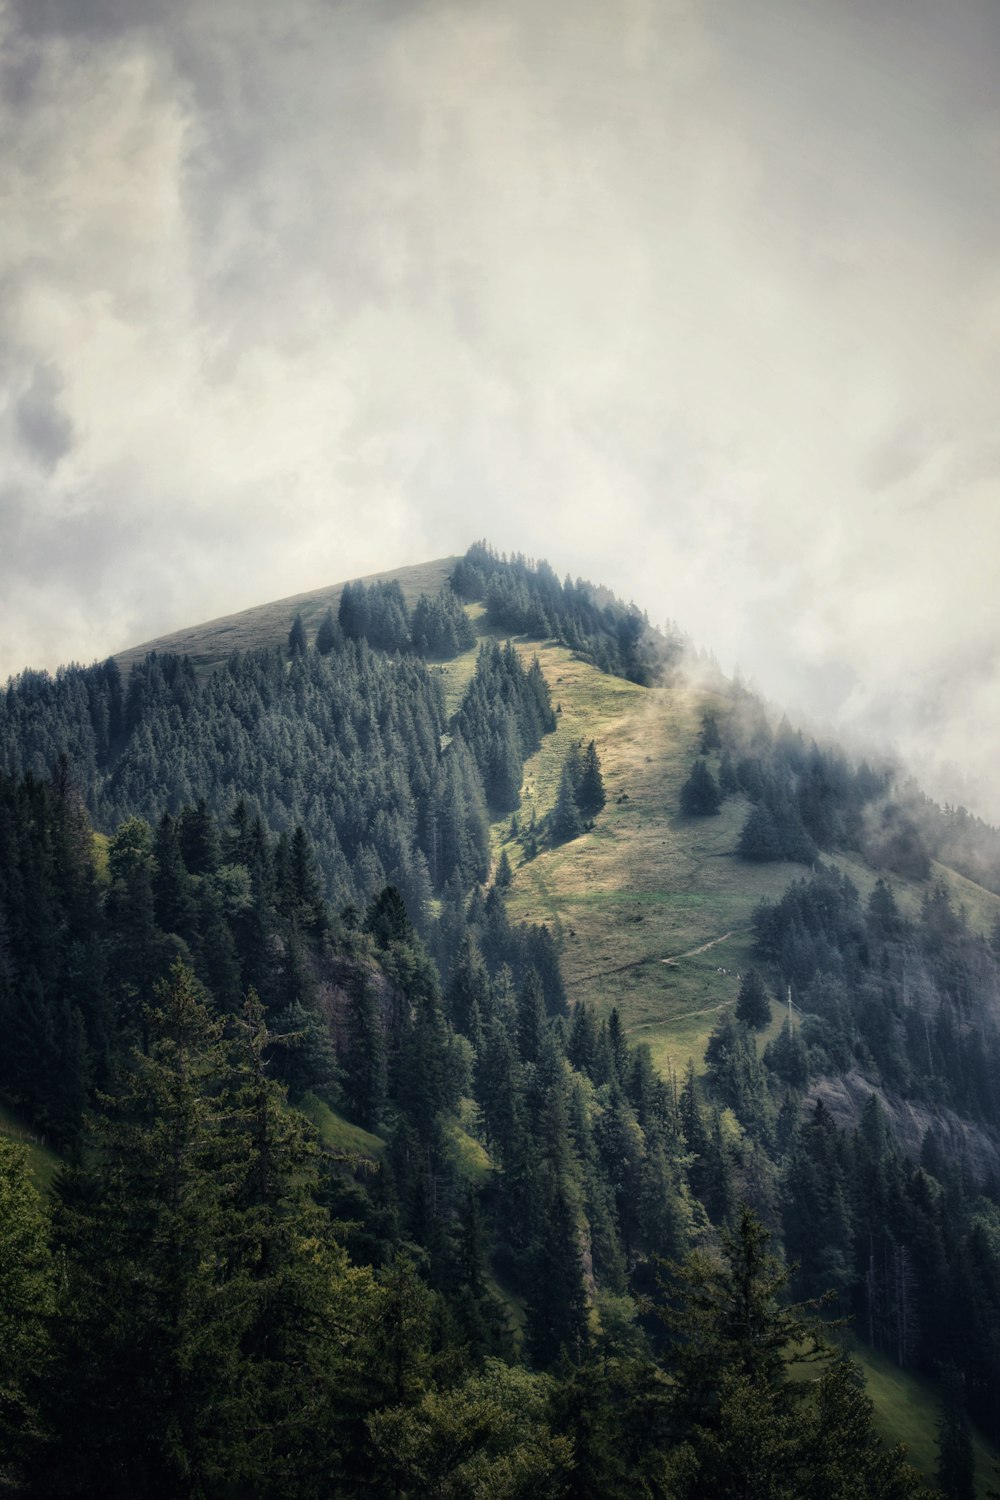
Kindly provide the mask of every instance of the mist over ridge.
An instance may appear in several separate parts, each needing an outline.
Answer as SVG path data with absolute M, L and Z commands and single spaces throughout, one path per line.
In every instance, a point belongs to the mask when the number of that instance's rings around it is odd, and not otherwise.
M 934 794 L 1000 817 L 991 753 L 1000 710 L 995 609 L 997 214 L 994 184 L 1000 128 L 993 89 L 1000 25 L 992 5 L 766 3 L 554 5 L 329 7 L 312 0 L 267 6 L 23 1 L 1 10 L 4 213 L 0 537 L 1 673 L 103 655 L 167 630 L 331 582 L 460 551 L 478 534 L 609 586 L 660 622 L 669 615 L 730 672 L 737 666 L 793 718 L 829 725 L 839 737 L 896 747 Z

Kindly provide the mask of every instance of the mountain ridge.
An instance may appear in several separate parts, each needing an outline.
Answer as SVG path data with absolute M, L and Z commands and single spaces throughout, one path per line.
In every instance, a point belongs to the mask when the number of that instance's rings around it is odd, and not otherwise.
M 460 557 L 456 555 L 396 569 L 389 569 L 305 591 L 167 632 L 149 640 L 111 653 L 120 668 L 127 671 L 151 652 L 187 655 L 201 669 L 217 666 L 234 651 L 286 643 L 290 625 L 296 614 L 300 614 L 306 627 L 315 628 L 326 609 L 336 610 L 346 583 L 356 581 L 366 584 L 392 580 L 399 581 L 408 604 L 413 604 L 421 593 L 439 590 Z

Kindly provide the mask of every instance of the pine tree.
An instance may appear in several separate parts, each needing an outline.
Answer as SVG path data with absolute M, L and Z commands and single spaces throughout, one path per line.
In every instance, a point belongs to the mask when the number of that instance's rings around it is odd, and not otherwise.
M 535 1135 L 536 1149 L 541 1155 L 533 1175 L 529 1197 L 529 1236 L 525 1287 L 528 1315 L 528 1342 L 534 1364 L 541 1368 L 548 1368 L 561 1356 L 579 1364 L 588 1343 L 586 1294 L 583 1279 L 580 1228 L 580 1191 L 577 1164 L 572 1150 L 567 1109 L 567 1084 L 565 1064 L 550 1041 L 539 1059 L 539 1083 L 543 1084 Z
M 975 1459 L 971 1431 L 966 1413 L 961 1375 L 953 1364 L 949 1364 L 942 1373 L 942 1401 L 937 1440 L 938 1454 L 936 1473 L 938 1491 L 948 1500 L 975 1500 Z
M 4 1356 L 0 1372 L 0 1486 L 18 1489 L 13 1466 L 32 1461 L 45 1438 L 36 1394 L 43 1389 L 51 1357 L 51 1324 L 56 1302 L 56 1271 L 48 1246 L 47 1217 L 31 1178 L 25 1149 L 0 1136 L 0 1345 Z
M 151 1050 L 138 1055 L 113 1114 L 100 1125 L 91 1174 L 83 1174 L 60 1216 L 60 1238 L 68 1271 L 68 1306 L 62 1323 L 55 1422 L 59 1436 L 50 1483 L 62 1494 L 168 1497 L 194 1495 L 209 1476 L 229 1467 L 243 1424 L 235 1398 L 240 1328 L 219 1282 L 220 1191 L 215 1113 L 205 1098 L 206 1068 L 220 1063 L 219 1030 L 199 1001 L 191 975 L 178 965 L 147 1016 Z
M 238 1454 L 246 1493 L 274 1497 L 325 1493 L 324 1474 L 330 1472 L 336 1360 L 328 1332 L 333 1287 L 343 1271 L 342 1254 L 331 1243 L 327 1218 L 314 1200 L 318 1187 L 318 1153 L 314 1137 L 300 1114 L 287 1108 L 283 1088 L 269 1076 L 268 1059 L 272 1044 L 259 998 L 251 991 L 228 1051 L 225 1087 L 220 1100 L 220 1164 L 228 1199 L 225 1232 L 230 1252 L 228 1298 L 241 1327 L 239 1403 L 249 1419 L 245 1451 Z
M 759 862 L 770 862 L 783 858 L 782 842 L 773 815 L 764 803 L 759 803 L 751 809 L 738 841 L 737 852 L 742 858 Z
M 334 620 L 332 611 L 329 607 L 325 612 L 316 634 L 315 645 L 317 653 L 323 656 L 328 656 L 343 638 Z
M 376 995 L 365 971 L 360 969 L 354 977 L 350 992 L 347 1019 L 347 1051 L 342 1060 L 344 1094 L 349 1114 L 366 1129 L 376 1129 L 382 1116 L 386 1098 L 386 1048 L 381 1016 Z
M 564 766 L 561 776 L 556 802 L 552 814 L 551 824 L 553 841 L 557 843 L 566 842 L 577 837 L 583 829 L 574 793 L 572 780 L 568 768 Z
M 769 1025 L 771 1018 L 770 1002 L 765 985 L 756 969 L 751 968 L 741 979 L 735 1010 L 736 1018 L 744 1025 L 754 1030 L 761 1030 Z
M 307 648 L 307 641 L 304 627 L 300 612 L 296 614 L 288 635 L 288 649 L 290 656 L 294 658 L 305 655 Z
M 532 967 L 527 972 L 518 990 L 517 997 L 517 1020 L 516 1024 L 518 1051 L 522 1062 L 537 1062 L 547 1028 L 542 986 L 536 971 Z
M 704 816 L 717 814 L 720 810 L 722 797 L 719 788 L 706 763 L 702 758 L 695 762 L 689 777 L 681 789 L 680 800 L 681 811 L 686 815 Z
M 585 818 L 593 818 L 602 810 L 606 802 L 606 795 L 600 763 L 595 743 L 592 739 L 584 752 L 579 780 L 576 789 L 576 799 L 578 807 Z
M 917 1492 L 918 1476 L 904 1464 L 901 1451 L 883 1452 L 872 1429 L 872 1407 L 849 1360 L 834 1357 L 812 1303 L 790 1305 L 782 1299 L 790 1275 L 768 1248 L 768 1234 L 745 1206 L 733 1230 L 723 1232 L 721 1255 L 694 1251 L 678 1268 L 671 1292 L 675 1306 L 663 1315 L 674 1336 L 672 1410 L 675 1447 L 667 1459 L 667 1492 L 681 1500 L 714 1500 L 719 1494 L 777 1500 L 787 1497 L 865 1497 L 900 1500 Z M 794 1379 L 790 1365 L 820 1359 L 830 1362 L 818 1381 Z

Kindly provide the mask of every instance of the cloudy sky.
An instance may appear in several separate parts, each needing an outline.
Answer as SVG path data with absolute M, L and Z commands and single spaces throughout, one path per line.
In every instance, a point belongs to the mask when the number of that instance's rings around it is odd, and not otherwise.
M 460 550 L 479 535 L 611 585 L 662 622 L 667 616 L 794 711 L 900 747 L 943 792 L 999 818 L 1000 566 L 1000 9 L 995 0 L 272 0 L 0 0 L 0 673 L 93 658 L 171 628 L 342 578 Z

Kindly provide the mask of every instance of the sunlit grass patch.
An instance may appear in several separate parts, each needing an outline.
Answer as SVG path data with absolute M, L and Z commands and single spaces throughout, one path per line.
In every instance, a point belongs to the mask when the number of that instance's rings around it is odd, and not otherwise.
M 51 1188 L 53 1180 L 63 1164 L 61 1157 L 45 1142 L 43 1136 L 24 1121 L 7 1106 L 0 1104 L 0 1135 L 26 1148 L 29 1167 L 36 1185 L 41 1191 L 47 1191 Z
M 378 1159 L 386 1147 L 382 1138 L 350 1122 L 310 1091 L 304 1096 L 299 1105 L 302 1112 L 317 1129 L 323 1147 L 334 1155 L 352 1158 Z

